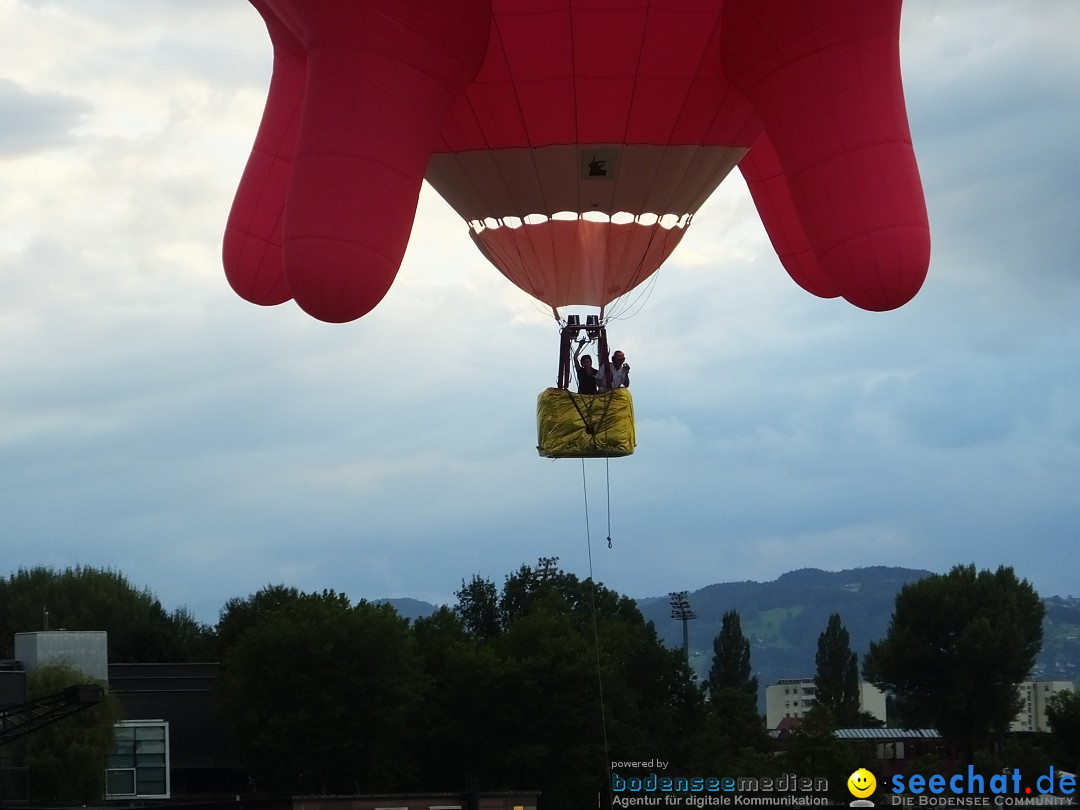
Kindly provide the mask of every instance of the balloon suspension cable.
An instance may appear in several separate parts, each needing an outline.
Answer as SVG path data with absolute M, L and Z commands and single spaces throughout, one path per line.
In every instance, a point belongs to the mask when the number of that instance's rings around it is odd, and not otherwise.
M 604 378 L 610 381 L 611 377 L 611 373 L 608 344 L 607 339 L 606 328 L 601 328 L 599 332 L 597 344 L 597 370 L 598 379 Z
M 596 658 L 600 711 L 604 750 L 604 766 L 607 772 L 607 785 L 611 786 L 611 761 L 607 731 L 599 637 L 596 600 L 596 580 L 594 575 L 588 509 L 588 497 L 585 467 L 585 459 L 581 458 L 587 547 L 588 554 L 590 590 L 594 639 L 594 646 Z
M 634 317 L 642 310 L 656 288 L 662 267 L 660 267 L 640 286 L 633 291 L 625 294 L 616 299 L 612 303 L 612 310 L 608 321 L 627 320 Z
M 556 387 L 565 390 L 570 387 L 572 365 L 576 369 L 576 358 L 582 347 L 593 342 L 597 343 L 598 353 L 596 369 L 599 374 L 607 357 L 608 351 L 606 328 L 601 316 L 588 316 L 585 325 L 581 324 L 579 316 L 570 314 L 560 329 L 560 345 Z M 573 351 L 573 342 L 580 337 L 578 351 Z
M 571 344 L 578 331 L 570 327 L 563 327 L 560 331 L 560 344 L 558 365 L 556 387 L 564 390 L 569 388 L 570 380 L 571 354 Z

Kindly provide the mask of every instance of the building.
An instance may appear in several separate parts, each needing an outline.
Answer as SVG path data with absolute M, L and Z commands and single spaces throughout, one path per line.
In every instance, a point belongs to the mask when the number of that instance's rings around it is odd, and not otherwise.
M 217 663 L 133 664 L 109 664 L 107 634 L 102 631 L 41 631 L 14 634 L 15 660 L 0 663 L 0 703 L 17 704 L 26 699 L 26 679 L 44 665 L 65 664 L 79 671 L 90 680 L 105 684 L 118 701 L 123 720 L 116 725 L 114 749 L 107 762 L 105 799 L 129 801 L 233 796 L 247 788 L 246 780 L 227 754 L 214 717 L 212 687 L 218 671 Z M 0 762 L 0 789 L 11 782 L 4 798 L 17 798 L 26 788 L 25 769 Z
M 1010 727 L 1010 731 L 1019 732 L 1050 732 L 1046 714 L 1046 706 L 1051 697 L 1060 692 L 1075 692 L 1074 683 L 1067 681 L 1038 681 L 1020 683 L 1019 688 L 1020 696 L 1023 702 L 1020 710 Z
M 26 678 L 40 667 L 61 662 L 104 684 L 117 699 L 123 719 L 115 726 L 114 747 L 106 765 L 106 800 L 130 807 L 151 806 L 162 800 L 198 801 L 202 810 L 249 805 L 260 810 L 536 810 L 537 792 L 481 792 L 475 787 L 461 793 L 372 795 L 270 801 L 251 795 L 249 781 L 230 756 L 216 718 L 213 691 L 220 666 L 216 663 L 143 663 L 109 664 L 106 632 L 46 631 L 15 634 L 16 660 L 0 661 L 0 710 L 22 704 L 26 699 Z M 15 767 L 7 760 L 9 749 L 0 746 L 0 802 L 24 805 L 29 794 L 26 767 Z M 0 711 L 0 727 L 5 722 Z
M 813 679 L 783 679 L 774 684 L 766 687 L 766 719 L 768 728 L 775 729 L 787 718 L 797 721 L 803 717 L 816 702 L 816 687 Z M 1046 716 L 1046 704 L 1053 695 L 1063 691 L 1074 692 L 1074 683 L 1067 681 L 1042 681 L 1038 682 L 1024 682 L 1018 686 L 1023 705 L 1010 727 L 1011 732 L 1050 732 Z M 886 723 L 886 695 L 871 684 L 860 681 L 860 709 Z
M 782 679 L 775 684 L 766 687 L 766 720 L 768 729 L 776 729 L 785 718 L 796 720 L 803 718 L 816 701 L 816 686 L 812 677 L 802 679 Z M 860 710 L 869 713 L 884 723 L 886 719 L 886 699 L 884 694 L 870 683 L 859 681 L 859 694 Z
M 17 632 L 14 636 L 14 658 L 19 661 L 27 675 L 31 675 L 41 666 L 63 664 L 73 667 L 86 675 L 93 681 L 104 682 L 108 679 L 108 657 L 107 634 L 103 631 L 60 631 Z
M 66 689 L 61 701 L 63 707 L 53 702 L 62 695 L 44 696 L 38 700 L 30 701 L 27 694 L 27 679 L 44 666 L 66 665 L 87 676 L 87 680 L 105 681 L 107 676 L 107 633 L 99 631 L 42 631 L 31 633 L 15 633 L 14 638 L 14 659 L 0 662 L 0 733 L 0 739 L 9 740 L 40 726 L 49 724 L 66 715 L 74 704 L 91 705 L 81 700 L 69 701 Z M 28 769 L 14 763 L 10 746 L 0 746 L 0 795 L 6 803 L 25 802 L 29 795 Z M 101 699 L 99 690 L 93 702 Z
M 230 758 L 215 719 L 212 690 L 219 668 L 217 663 L 143 663 L 139 664 L 110 664 L 109 669 L 110 691 L 118 698 L 124 719 L 117 729 L 117 747 L 109 761 L 107 799 L 197 798 L 234 794 L 246 790 L 246 780 Z
M 833 731 L 835 739 L 853 748 L 861 764 L 870 768 L 880 780 L 898 773 L 904 773 L 912 761 L 924 755 L 933 754 L 940 758 L 948 756 L 944 741 L 937 729 L 873 728 L 838 728 Z M 769 732 L 778 750 L 782 750 L 794 731 L 797 721 L 787 718 L 782 720 L 779 727 Z

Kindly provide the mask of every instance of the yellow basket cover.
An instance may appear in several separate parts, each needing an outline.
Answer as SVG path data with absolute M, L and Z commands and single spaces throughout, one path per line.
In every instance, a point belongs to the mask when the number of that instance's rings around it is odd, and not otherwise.
M 632 397 L 626 388 L 590 395 L 577 394 L 564 389 L 548 388 L 538 396 L 537 409 L 538 452 L 541 456 L 552 458 L 613 457 L 633 454 L 636 444 Z

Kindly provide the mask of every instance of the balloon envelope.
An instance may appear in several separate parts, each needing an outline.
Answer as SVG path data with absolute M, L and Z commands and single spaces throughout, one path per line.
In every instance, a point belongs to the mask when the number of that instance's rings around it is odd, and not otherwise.
M 548 305 L 604 305 L 651 276 L 677 245 L 694 213 L 743 156 L 760 130 L 750 108 L 722 74 L 720 25 L 722 4 L 544 3 L 513 1 L 496 3 L 490 44 L 482 70 L 450 110 L 428 167 L 427 179 L 470 224 L 472 236 L 486 257 L 514 283 Z
M 275 48 L 275 67 L 263 123 L 233 207 L 225 240 L 226 274 L 241 296 L 269 305 L 291 298 L 323 320 L 350 320 L 376 305 L 392 283 L 409 237 L 420 185 L 424 175 L 464 218 L 480 251 L 514 284 L 553 307 L 575 304 L 602 306 L 640 284 L 669 257 L 701 205 L 736 164 L 741 168 L 780 260 L 799 285 L 820 296 L 842 296 L 862 308 L 882 310 L 902 305 L 919 290 L 929 262 L 929 227 L 905 112 L 899 67 L 900 0 L 428 0 L 403 6 L 394 0 L 251 0 L 265 19 Z

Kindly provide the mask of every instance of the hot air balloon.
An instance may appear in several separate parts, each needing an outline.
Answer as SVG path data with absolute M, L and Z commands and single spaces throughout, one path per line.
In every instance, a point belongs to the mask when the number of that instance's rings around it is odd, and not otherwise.
M 312 316 L 332 323 L 357 319 L 377 305 L 392 284 L 409 238 L 421 184 L 425 177 L 468 223 L 469 233 L 484 256 L 513 283 L 554 310 L 577 305 L 602 309 L 647 280 L 675 249 L 698 209 L 734 167 L 739 165 L 780 261 L 799 286 L 820 297 L 842 297 L 861 308 L 878 311 L 900 307 L 919 291 L 929 264 L 929 226 L 904 105 L 899 62 L 899 0 L 415 0 L 250 0 L 266 23 L 274 48 L 274 65 L 265 113 L 226 226 L 223 255 L 228 281 L 244 299 L 267 306 L 293 299 Z
M 227 276 L 240 295 L 257 304 L 275 304 L 293 298 L 316 318 L 336 322 L 358 318 L 377 304 L 391 284 L 410 234 L 419 188 L 425 175 L 465 219 L 481 251 L 514 283 L 550 306 L 603 305 L 642 282 L 672 252 L 701 203 L 736 164 L 741 167 L 775 248 L 795 281 L 819 296 L 842 296 L 863 309 L 886 310 L 905 304 L 922 285 L 929 259 L 928 221 L 904 107 L 899 65 L 900 0 L 465 0 L 251 0 L 266 22 L 274 48 L 273 73 L 264 117 L 225 230 L 224 259 Z

